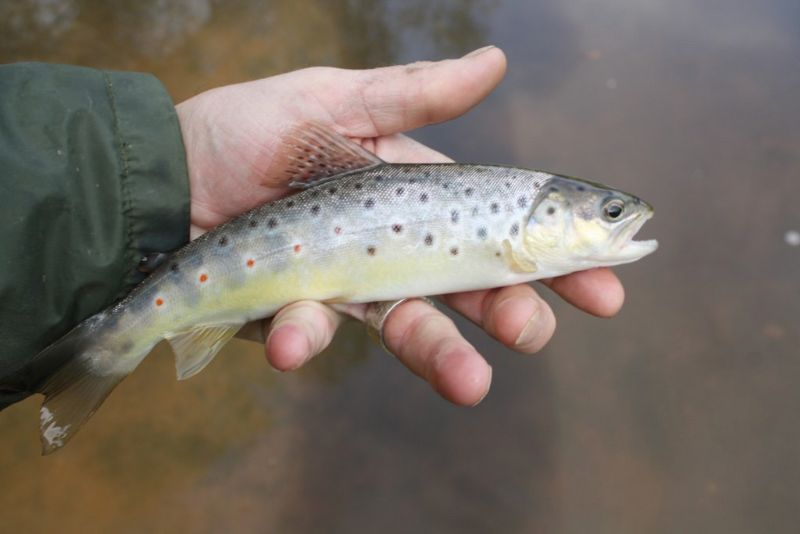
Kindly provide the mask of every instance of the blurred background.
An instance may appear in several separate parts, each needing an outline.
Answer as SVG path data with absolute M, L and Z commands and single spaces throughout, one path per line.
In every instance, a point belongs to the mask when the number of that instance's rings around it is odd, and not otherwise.
M 609 0 L 604 2 L 544 0 L 143 0 L 136 2 L 72 0 L 0 1 L 0 61 L 40 60 L 155 73 L 178 102 L 205 89 L 312 65 L 360 68 L 461 55 L 489 42 L 505 49 L 510 63 L 506 81 L 483 105 L 457 121 L 416 132 L 415 137 L 460 161 L 514 164 L 594 179 L 634 192 L 657 207 L 642 236 L 659 238 L 661 250 L 639 263 L 618 269 L 629 293 L 624 311 L 612 321 L 585 316 L 541 289 L 556 310 L 560 324 L 553 342 L 537 357 L 516 356 L 461 319 L 464 332 L 494 366 L 493 391 L 477 409 L 453 408 L 366 339 L 361 325 L 348 324 L 331 349 L 300 372 L 279 374 L 267 368 L 260 347 L 235 340 L 202 375 L 177 384 L 171 354 L 163 346 L 126 380 L 69 446 L 52 457 L 39 457 L 37 397 L 0 412 L 0 514 L 3 531 L 236 532 L 603 532 L 796 532 L 800 521 L 800 245 L 800 4 L 794 0 Z

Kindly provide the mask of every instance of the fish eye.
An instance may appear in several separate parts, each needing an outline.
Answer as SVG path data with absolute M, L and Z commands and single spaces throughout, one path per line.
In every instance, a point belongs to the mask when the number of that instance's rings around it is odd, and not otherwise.
M 605 219 L 612 222 L 617 220 L 622 216 L 624 209 L 624 204 L 621 200 L 617 199 L 610 199 L 603 207 L 603 214 Z

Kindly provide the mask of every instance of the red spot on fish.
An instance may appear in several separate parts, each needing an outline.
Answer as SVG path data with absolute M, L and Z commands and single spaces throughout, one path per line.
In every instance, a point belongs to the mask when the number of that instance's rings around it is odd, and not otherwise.
M 163 305 L 164 304 L 164 300 L 161 298 L 157 298 L 155 301 L 155 305 L 159 307 Z
M 295 253 L 299 253 L 301 250 L 301 245 L 299 244 L 295 244 L 294 247 L 294 251 Z
M 252 268 L 253 267 L 255 263 L 254 259 L 248 259 L 246 262 L 246 264 L 248 268 Z
M 206 282 L 208 279 L 208 278 L 207 274 L 204 273 L 199 276 L 199 281 L 202 283 Z

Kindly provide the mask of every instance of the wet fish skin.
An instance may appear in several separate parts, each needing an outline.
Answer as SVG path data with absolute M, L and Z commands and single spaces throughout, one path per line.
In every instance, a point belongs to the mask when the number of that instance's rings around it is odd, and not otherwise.
M 118 304 L 86 321 L 42 353 L 44 357 L 58 357 L 66 363 L 40 388 L 46 397 L 41 414 L 42 443 L 45 454 L 63 446 L 118 382 L 134 370 L 160 339 L 167 338 L 175 349 L 179 379 L 187 378 L 201 370 L 246 321 L 270 316 L 288 303 L 306 299 L 328 302 L 366 302 L 495 287 L 568 273 L 580 269 L 633 261 L 655 250 L 655 243 L 631 241 L 632 234 L 652 215 L 651 207 L 637 198 L 596 184 L 542 172 L 504 166 L 449 164 L 388 164 L 333 137 L 324 148 L 319 139 L 298 141 L 313 168 L 297 174 L 311 186 L 296 194 L 261 206 L 211 231 L 177 252 Z M 321 178 L 319 163 L 327 161 L 337 171 Z M 618 218 L 608 217 L 611 204 L 622 211 Z M 319 151 L 308 156 L 309 144 Z

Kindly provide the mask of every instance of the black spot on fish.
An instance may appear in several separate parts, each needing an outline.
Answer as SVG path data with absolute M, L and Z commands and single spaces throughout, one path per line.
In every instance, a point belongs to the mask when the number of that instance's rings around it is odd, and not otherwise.
M 428 194 L 426 193 L 422 193 L 420 196 L 420 200 L 423 204 L 424 203 L 428 201 Z
M 381 175 L 379 174 L 375 176 L 374 179 L 375 182 L 380 182 L 382 181 L 384 177 Z
M 360 183 L 356 183 L 354 186 L 355 189 L 360 190 L 363 188 L 363 184 L 359 182 Z
M 427 178 L 429 178 L 431 173 L 429 172 L 431 171 L 424 171 L 423 175 Z
M 549 206 L 546 211 L 548 215 L 552 215 L 555 214 L 556 210 L 556 208 L 552 206 Z
M 223 236 L 219 238 L 218 243 L 221 246 L 225 246 L 227 245 L 229 241 L 227 236 Z
M 498 204 L 497 203 L 493 203 L 490 205 L 490 209 L 491 213 L 495 214 L 499 212 L 500 209 Z
M 319 191 L 317 190 L 312 190 L 310 194 L 311 198 L 317 198 L 319 194 Z
M 511 187 L 511 183 L 509 182 L 505 182 L 505 186 L 506 188 L 510 188 Z
M 310 210 L 313 215 L 317 215 L 318 214 L 320 210 L 320 206 L 318 205 L 313 205 Z
M 338 190 L 334 187 L 332 187 L 328 189 L 328 193 L 331 195 L 335 195 L 337 191 Z
M 554 186 L 550 186 L 549 189 L 550 192 L 559 192 L 559 190 L 558 188 Z
M 270 218 L 267 223 L 268 228 L 272 229 L 276 227 L 277 225 L 278 224 L 276 219 L 274 218 Z
M 367 250 L 368 255 L 373 256 L 374 256 L 376 252 L 376 248 L 373 246 L 369 246 L 368 245 Z
M 526 196 L 520 196 L 517 200 L 517 205 L 521 208 L 522 208 L 526 207 L 528 200 Z
M 251 219 L 248 224 L 250 228 L 254 228 L 258 226 L 258 221 L 254 219 Z
M 471 211 L 471 215 L 474 217 L 479 215 L 479 209 L 476 205 L 476 207 L 473 207 Z
M 400 233 L 401 232 L 403 228 L 401 224 L 393 224 L 392 227 L 393 232 L 398 233 Z
M 495 256 L 499 258 L 500 256 L 501 258 L 501 252 L 497 251 L 496 253 L 495 251 Z
M 417 180 L 415 180 L 417 179 L 412 177 L 412 178 L 409 179 L 409 183 L 411 184 L 415 184 Z
M 511 227 L 509 232 L 511 236 L 517 236 L 519 232 L 519 227 L 518 223 L 514 223 Z
M 454 256 L 458 255 L 459 254 L 459 250 L 458 247 L 451 247 L 450 250 L 450 254 Z
M 287 202 L 287 207 L 291 208 L 294 207 L 295 203 L 295 202 L 291 200 Z
M 375 202 L 374 201 L 373 199 L 367 199 L 364 203 L 364 207 L 368 209 L 372 208 L 373 207 Z
M 576 189 L 580 192 L 582 192 L 586 190 L 586 189 L 584 185 L 577 185 Z
M 404 192 L 404 188 L 401 187 L 396 189 L 396 194 L 397 196 L 401 196 Z
M 458 211 L 456 210 L 451 210 L 450 214 L 450 218 L 452 223 L 458 223 L 459 219 L 460 216 Z
M 487 230 L 485 227 L 480 227 L 477 231 L 477 236 L 482 240 L 486 239 L 487 235 L 488 235 Z
M 471 197 L 474 191 L 473 188 L 466 188 L 464 192 L 466 197 Z
M 178 264 L 176 263 L 172 263 L 174 264 L 170 265 L 170 271 L 174 272 L 178 272 L 180 269 Z
M 424 242 L 426 246 L 431 246 L 433 243 L 433 238 L 432 234 L 428 233 L 425 237 Z
M 446 190 L 449 189 L 449 184 L 447 183 L 442 183 L 442 188 Z

